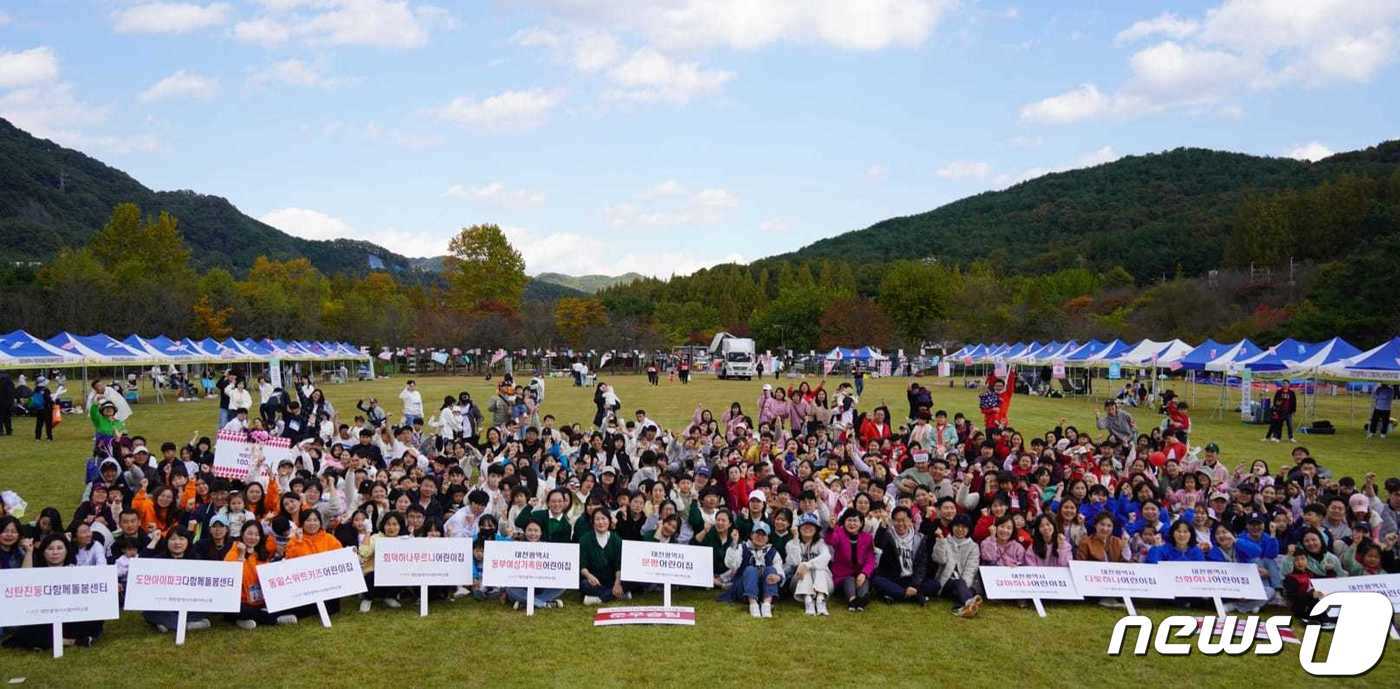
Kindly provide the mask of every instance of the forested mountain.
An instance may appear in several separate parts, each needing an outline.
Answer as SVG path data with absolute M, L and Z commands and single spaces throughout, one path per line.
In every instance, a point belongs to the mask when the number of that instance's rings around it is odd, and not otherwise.
M 582 293 L 591 294 L 610 287 L 627 284 L 644 278 L 644 276 L 631 272 L 616 276 L 600 275 L 587 275 L 575 276 L 549 272 L 545 272 L 534 276 L 535 280 L 562 286 Z
M 1246 194 L 1310 187 L 1348 173 L 1369 176 L 1387 175 L 1400 168 L 1400 141 L 1390 141 L 1367 150 L 1339 154 L 1315 163 L 1191 148 L 1125 158 L 1095 167 L 1045 175 L 999 191 L 983 192 L 924 213 L 884 220 L 867 228 L 830 237 L 770 260 L 808 260 L 825 258 L 859 263 L 928 258 L 959 264 L 985 259 L 1004 272 L 1035 273 L 1074 267 L 1104 269 L 1121 264 L 1139 280 L 1160 278 L 1180 271 L 1192 276 L 1221 266 L 1233 214 Z

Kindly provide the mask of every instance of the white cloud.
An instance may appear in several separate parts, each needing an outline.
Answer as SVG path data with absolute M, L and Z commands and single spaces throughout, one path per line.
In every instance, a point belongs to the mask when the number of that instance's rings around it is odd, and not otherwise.
M 783 233 L 789 231 L 795 225 L 791 220 L 783 218 L 773 218 L 761 222 L 759 227 L 761 231 L 768 233 Z
M 866 168 L 865 173 L 866 178 L 872 180 L 882 180 L 887 176 L 888 171 L 885 165 L 878 163 L 873 163 Z
M 608 77 L 618 86 L 604 94 L 611 99 L 644 103 L 661 102 L 684 104 L 696 97 L 719 91 L 734 75 L 729 71 L 703 69 L 696 62 L 678 62 L 650 48 L 643 48 L 635 52 L 624 62 L 611 69 Z
M 402 49 L 425 46 L 433 29 L 448 30 L 456 27 L 456 19 L 445 8 L 423 4 L 413 5 L 405 0 L 273 0 L 269 2 L 261 2 L 268 14 L 238 23 L 234 28 L 234 36 L 242 41 L 274 46 L 296 37 L 314 45 L 355 45 Z
M 234 37 L 245 42 L 256 43 L 268 46 L 284 43 L 290 39 L 292 32 L 290 27 L 284 23 L 274 19 L 264 17 L 251 20 L 239 22 L 234 26 Z
M 323 136 L 357 144 L 389 142 L 411 151 L 423 151 L 441 147 L 445 141 L 440 135 L 430 132 L 410 131 L 395 127 L 386 128 L 372 121 L 364 124 L 357 124 L 336 120 L 321 124 L 317 130 Z M 304 125 L 304 130 L 313 131 L 312 126 Z
M 291 59 L 274 63 L 253 73 L 249 78 L 251 84 L 268 84 L 273 83 L 299 87 L 332 88 L 340 84 L 342 80 L 329 77 L 322 73 L 319 68 L 297 59 Z
M 227 20 L 231 7 L 225 3 L 215 3 L 207 5 L 157 2 L 137 5 L 114 12 L 115 30 L 121 33 L 180 34 L 220 25 Z
M 494 181 L 484 185 L 469 187 L 458 184 L 451 185 L 443 195 L 447 197 L 469 200 L 483 205 L 511 209 L 541 206 L 546 199 L 543 192 L 525 189 L 513 189 L 500 182 Z
M 317 240 L 325 240 L 350 237 L 354 234 L 351 226 L 343 220 L 315 210 L 293 207 L 272 210 L 258 218 L 262 222 L 299 237 Z
M 1023 121 L 1054 124 L 1070 123 L 1102 115 L 1111 108 L 1110 98 L 1106 96 L 1093 84 L 1084 84 L 1076 88 L 1061 94 L 1022 106 L 1020 110 L 1020 117 Z
M 1104 94 L 1091 84 L 1021 107 L 1021 117 L 1025 121 L 1060 124 L 1110 116 L 1128 117 L 1172 110 L 1236 117 L 1242 112 L 1238 102 L 1249 94 L 1291 86 L 1317 87 L 1340 82 L 1367 83 L 1397 56 L 1396 36 L 1400 29 L 1400 4 L 1391 0 L 1225 0 L 1198 19 L 1181 17 L 1168 13 L 1136 23 L 1119 33 L 1115 42 L 1122 44 L 1151 36 L 1164 36 L 1169 39 L 1135 52 L 1129 60 L 1130 76 L 1121 86 Z
M 651 251 L 639 250 L 639 244 L 629 243 L 620 246 L 578 233 L 565 231 L 543 232 L 517 227 L 506 226 L 502 228 L 512 245 L 523 255 L 529 273 L 556 272 L 571 274 L 597 274 L 618 275 L 629 272 L 658 277 L 690 274 L 700 269 L 723 263 L 745 263 L 745 259 L 737 253 L 722 255 L 700 255 L 695 252 L 668 250 Z
M 975 179 L 984 179 L 991 173 L 991 165 L 982 161 L 953 161 L 936 170 L 937 176 L 947 179 L 957 180 L 970 178 Z
M 543 48 L 551 52 L 558 59 L 568 63 L 576 69 L 586 73 L 597 72 L 616 63 L 621 57 L 623 50 L 621 43 L 609 32 L 589 29 L 574 29 L 561 32 L 537 27 L 531 27 L 518 32 L 511 38 L 511 42 L 521 47 Z
M 52 50 L 47 47 L 38 47 L 18 52 L 0 52 L 0 88 L 12 88 L 56 80 L 59 73 L 58 61 Z
M 80 101 L 75 95 L 71 86 L 65 82 L 31 86 L 7 91 L 0 95 L 0 115 L 9 120 L 17 127 L 39 137 L 52 139 L 69 145 L 77 145 L 81 129 L 102 123 L 107 115 L 108 109 Z
M 216 79 L 183 70 L 179 70 L 155 83 L 140 94 L 139 100 L 146 103 L 173 98 L 188 98 L 200 100 L 211 100 L 218 92 L 218 83 Z
M 722 188 L 708 188 L 692 192 L 674 180 L 666 180 L 637 195 L 634 199 L 626 202 L 605 206 L 603 210 L 604 218 L 610 226 L 618 228 L 650 228 L 716 224 L 725 219 L 739 204 L 739 199 L 733 192 Z
M 524 90 L 509 90 L 484 99 L 478 100 L 463 96 L 454 99 L 446 105 L 433 111 L 440 118 L 470 128 L 480 130 L 523 130 L 539 126 L 563 99 L 562 92 L 539 89 Z
M 1197 32 L 1200 27 L 1198 22 L 1188 19 L 1184 19 L 1170 12 L 1165 12 L 1152 19 L 1137 21 L 1128 28 L 1118 33 L 1115 38 L 1115 44 L 1127 44 L 1151 36 L 1161 35 L 1176 39 L 1182 39 Z
M 1315 161 L 1328 157 L 1334 154 L 1333 150 L 1318 141 L 1313 141 L 1308 143 L 1296 146 L 1284 154 L 1288 157 L 1300 160 Z
M 648 42 L 666 51 L 720 46 L 744 50 L 761 48 L 779 41 L 818 42 L 849 50 L 878 50 L 894 45 L 913 46 L 924 42 L 945 12 L 958 4 L 956 0 L 768 0 L 758 3 L 751 0 L 547 0 L 559 15 L 592 27 L 622 27 L 645 36 Z

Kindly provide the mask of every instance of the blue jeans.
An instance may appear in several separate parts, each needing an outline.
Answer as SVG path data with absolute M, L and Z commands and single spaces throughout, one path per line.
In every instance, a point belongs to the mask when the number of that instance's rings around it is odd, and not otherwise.
M 534 604 L 536 608 L 548 607 L 550 603 L 559 598 L 563 594 L 563 589 L 550 589 L 538 588 L 534 590 L 535 596 L 535 600 Z M 527 601 L 527 588 L 509 587 L 506 590 L 507 597 L 510 601 L 525 604 Z
M 765 600 L 777 598 L 779 591 L 779 584 L 775 584 L 768 581 L 768 576 L 778 574 L 777 570 L 772 567 L 765 567 L 760 570 L 757 566 L 746 568 L 740 576 L 740 592 L 743 597 L 754 600 Z

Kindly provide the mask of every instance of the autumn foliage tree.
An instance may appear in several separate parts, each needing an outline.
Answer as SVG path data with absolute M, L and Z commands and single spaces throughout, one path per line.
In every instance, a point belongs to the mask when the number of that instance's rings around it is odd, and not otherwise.
M 444 277 L 449 285 L 448 296 L 453 307 L 467 313 L 479 312 L 490 302 L 518 310 L 525 286 L 529 280 L 525 273 L 525 262 L 520 253 L 512 246 L 498 225 L 486 224 L 463 228 L 449 243 L 449 254 L 444 261 Z
M 583 348 L 589 329 L 605 326 L 608 322 L 608 313 L 602 302 L 595 298 L 564 298 L 557 301 L 554 310 L 555 329 L 573 348 Z
M 840 346 L 848 347 L 871 346 L 886 348 L 893 343 L 895 331 L 894 323 L 874 300 L 862 297 L 846 297 L 832 302 L 822 313 L 820 320 L 820 335 L 818 347 L 824 351 Z

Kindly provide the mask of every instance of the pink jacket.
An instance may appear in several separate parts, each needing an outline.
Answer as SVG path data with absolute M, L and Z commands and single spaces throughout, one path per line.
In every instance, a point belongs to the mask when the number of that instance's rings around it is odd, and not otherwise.
M 765 390 L 758 399 L 759 413 L 758 424 L 769 423 L 780 426 L 781 421 L 789 415 L 789 404 L 787 400 L 778 400 Z
M 1072 558 L 1070 542 L 1062 536 L 1058 548 L 1050 552 L 1048 557 L 1042 559 L 1036 553 L 1034 547 L 1026 547 L 1023 562 L 1027 566 L 1062 567 L 1068 567 Z
M 981 564 L 995 566 L 1021 566 L 1025 558 L 1025 548 L 1017 541 L 1013 539 L 1008 541 L 1005 545 L 999 545 L 994 537 L 989 537 L 981 542 L 980 548 L 981 556 Z
M 856 545 L 856 559 L 852 560 L 852 548 L 845 529 L 838 526 L 827 534 L 826 541 L 832 552 L 830 567 L 834 582 L 840 582 L 863 572 L 868 578 L 872 575 L 877 564 L 873 544 L 873 533 L 862 531 L 858 537 Z

